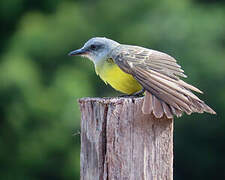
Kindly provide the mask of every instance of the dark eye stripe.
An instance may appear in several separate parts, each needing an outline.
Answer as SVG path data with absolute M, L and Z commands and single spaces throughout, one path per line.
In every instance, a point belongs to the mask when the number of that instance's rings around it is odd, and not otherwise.
M 97 46 L 95 45 L 91 45 L 90 48 L 92 50 L 96 50 L 97 48 Z
M 91 45 L 90 45 L 89 49 L 95 51 L 103 47 L 103 45 L 101 44 L 93 44 Z

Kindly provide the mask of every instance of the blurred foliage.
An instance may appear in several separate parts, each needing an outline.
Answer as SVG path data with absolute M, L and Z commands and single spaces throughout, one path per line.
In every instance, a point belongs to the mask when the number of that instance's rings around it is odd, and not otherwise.
M 88 39 L 95 36 L 104 36 L 118 41 L 125 44 L 134 44 L 147 47 L 165 52 L 176 57 L 189 77 L 186 81 L 198 87 L 206 93 L 199 96 L 218 112 L 217 116 L 206 114 L 196 114 L 189 116 L 185 115 L 175 121 L 175 157 L 174 162 L 175 168 L 174 173 L 175 179 L 225 179 L 225 131 L 225 118 L 224 114 L 225 102 L 225 3 L 221 1 L 194 1 L 180 0 L 168 1 L 164 0 L 160 1 L 139 0 L 127 1 L 109 1 L 101 0 L 97 1 L 47 0 L 43 1 L 15 0 L 1 0 L 0 5 L 1 37 L 0 54 L 0 112 L 1 116 L 0 123 L 0 175 L 1 179 L 31 180 L 36 179 L 79 179 L 79 154 L 80 144 L 79 135 L 73 136 L 79 129 L 79 108 L 77 104 L 77 99 L 84 96 L 101 96 L 119 95 L 115 91 L 108 87 L 95 75 L 92 63 L 86 59 L 67 57 L 68 52 L 79 47 Z

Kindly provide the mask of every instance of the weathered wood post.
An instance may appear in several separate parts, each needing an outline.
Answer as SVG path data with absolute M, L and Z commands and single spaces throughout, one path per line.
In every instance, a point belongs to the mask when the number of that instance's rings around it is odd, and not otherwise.
M 141 109 L 143 98 L 83 98 L 79 100 L 81 112 L 81 151 L 80 164 L 81 162 L 80 176 L 82 180 L 164 180 L 173 180 L 173 119 L 168 119 L 165 117 L 158 119 L 151 115 L 146 115 L 142 114 Z

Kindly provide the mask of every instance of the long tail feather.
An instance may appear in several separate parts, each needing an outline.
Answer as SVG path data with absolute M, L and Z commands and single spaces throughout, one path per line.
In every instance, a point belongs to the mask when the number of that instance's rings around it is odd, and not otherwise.
M 194 94 L 189 90 L 193 90 L 201 93 L 201 91 L 193 86 L 188 84 L 181 80 L 175 80 L 167 77 L 157 72 L 153 71 L 149 72 L 150 71 L 140 71 L 136 77 L 139 82 L 143 81 L 142 85 L 146 90 L 146 94 L 142 110 L 144 114 L 148 114 L 152 112 L 157 118 L 161 118 L 165 114 L 169 118 L 174 115 L 181 118 L 182 112 L 189 114 L 196 112 L 200 113 L 207 112 L 213 114 L 217 113 L 207 105 Z

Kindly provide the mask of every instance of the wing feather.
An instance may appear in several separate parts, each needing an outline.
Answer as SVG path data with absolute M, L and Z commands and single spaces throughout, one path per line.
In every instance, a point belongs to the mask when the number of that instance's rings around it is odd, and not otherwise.
M 151 110 L 156 117 L 162 117 L 164 112 L 169 119 L 173 113 L 178 117 L 181 117 L 183 111 L 190 115 L 193 112 L 199 112 L 201 113 L 205 111 L 214 114 L 215 112 L 201 100 L 195 95 L 190 90 L 202 93 L 199 89 L 179 79 L 179 77 L 186 77 L 181 68 L 176 62 L 174 58 L 164 53 L 157 51 L 136 46 L 120 45 L 111 52 L 110 56 L 119 67 L 124 71 L 128 73 L 133 75 L 138 81 L 152 96 L 146 95 L 146 98 L 150 98 L 150 101 L 144 101 L 143 106 L 150 102 L 150 103 L 147 107 L 143 108 L 143 112 L 148 112 L 147 108 Z

